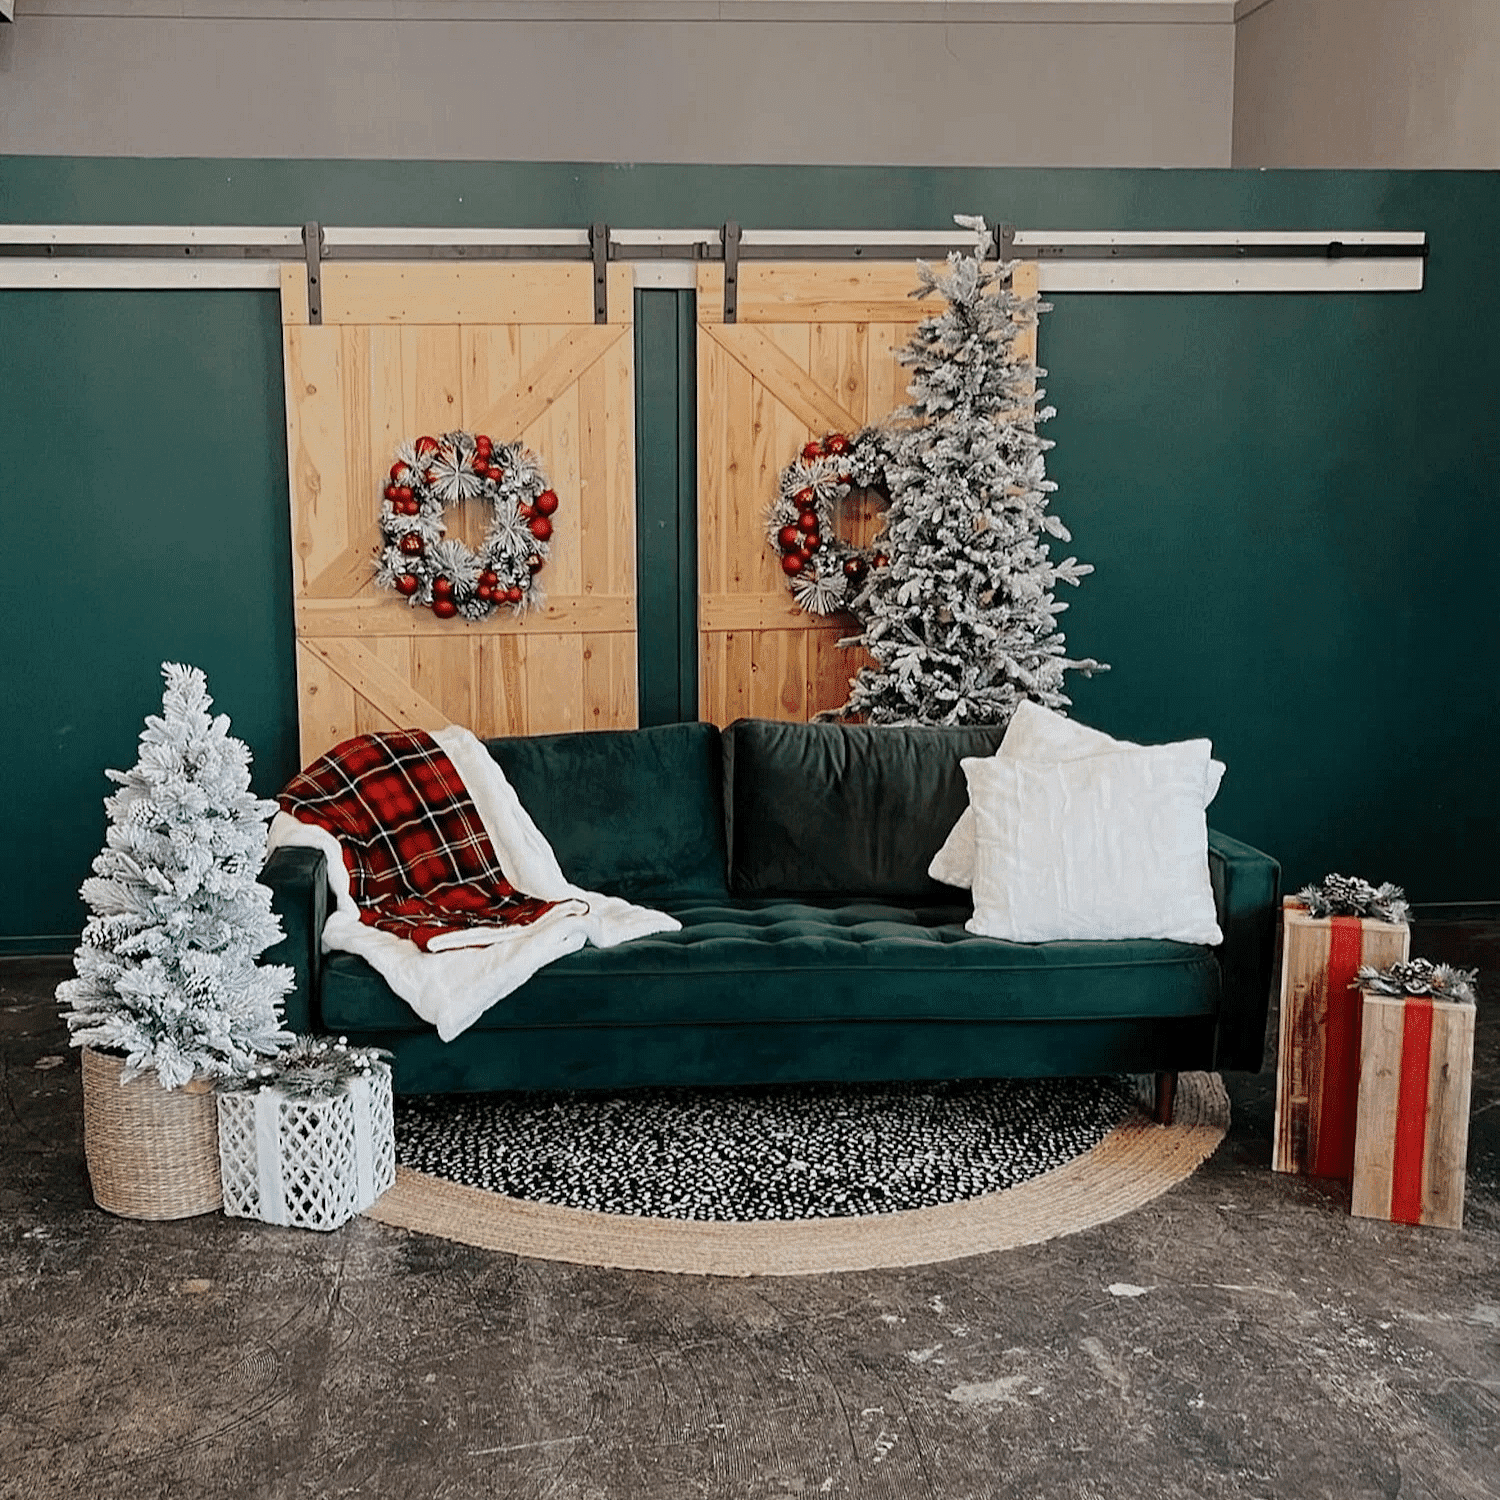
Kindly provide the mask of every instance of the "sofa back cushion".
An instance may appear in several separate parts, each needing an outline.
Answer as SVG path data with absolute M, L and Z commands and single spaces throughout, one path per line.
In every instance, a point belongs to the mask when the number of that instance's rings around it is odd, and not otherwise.
M 485 741 L 527 811 L 550 843 L 567 878 L 582 888 L 639 901 L 724 896 L 727 892 L 720 738 L 711 724 L 685 723 L 641 729 L 498 738 Z
M 926 874 L 929 863 L 969 801 L 961 759 L 992 754 L 1004 736 L 1004 727 L 900 727 L 737 720 L 724 731 L 724 772 L 730 824 L 730 889 L 736 895 L 866 895 L 931 901 L 954 900 L 954 891 Z

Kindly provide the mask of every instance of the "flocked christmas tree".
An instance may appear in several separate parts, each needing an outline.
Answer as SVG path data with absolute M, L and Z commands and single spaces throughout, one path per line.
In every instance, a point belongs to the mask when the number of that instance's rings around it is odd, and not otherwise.
M 281 1001 L 294 982 L 291 968 L 256 964 L 257 957 L 283 935 L 268 889 L 256 879 L 266 853 L 267 823 L 277 806 L 250 792 L 249 747 L 228 734 L 228 716 L 210 717 L 205 677 L 199 669 L 167 663 L 162 716 L 148 716 L 135 768 L 105 773 L 122 788 L 104 800 L 110 820 L 105 843 L 80 891 L 92 912 L 75 955 L 76 977 L 57 988 L 75 1045 L 117 1050 L 127 1056 L 122 1083 L 153 1068 L 163 1088 L 177 1088 L 197 1074 L 240 1075 L 292 1037 L 281 1029 Z
M 878 664 L 860 669 L 842 713 L 881 723 L 1005 724 L 1026 697 L 1052 709 L 1066 706 L 1064 672 L 1106 670 L 1097 660 L 1068 660 L 1056 616 L 1068 607 L 1054 593 L 1057 583 L 1075 584 L 1093 568 L 1071 557 L 1054 562 L 1049 539 L 1072 540 L 1061 520 L 1046 508 L 1056 485 L 1046 478 L 1044 453 L 1054 445 L 1036 430 L 1054 411 L 1040 406 L 1042 369 L 1017 349 L 1017 337 L 1033 328 L 1046 304 L 1015 294 L 1009 264 L 986 270 L 983 258 L 990 240 L 982 219 L 959 216 L 956 221 L 975 230 L 980 245 L 975 255 L 950 254 L 945 272 L 919 262 L 920 296 L 941 294 L 948 307 L 923 321 L 899 357 L 912 370 L 911 405 L 894 414 L 883 430 L 890 505 L 879 547 L 889 562 L 873 569 L 852 607 L 865 629 L 858 639 Z

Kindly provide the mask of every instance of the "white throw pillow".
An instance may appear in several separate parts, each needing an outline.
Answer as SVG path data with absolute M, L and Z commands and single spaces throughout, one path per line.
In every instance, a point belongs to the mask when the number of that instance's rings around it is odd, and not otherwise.
M 1030 700 L 1023 700 L 1013 715 L 996 757 L 1038 760 L 1069 760 L 1124 748 L 1138 748 L 1132 741 L 1118 740 L 1101 731 L 1073 721 Z M 975 854 L 973 813 L 970 807 L 963 812 L 929 866 L 928 875 L 940 882 L 967 889 L 972 885 Z M 1224 763 L 1210 758 L 1206 774 L 1203 807 L 1207 807 L 1216 795 L 1226 770 Z
M 1163 746 L 1129 748 L 1067 761 L 1036 761 L 1005 757 L 963 759 L 976 826 L 973 916 L 965 926 L 976 934 L 1020 942 L 1083 939 L 1161 938 L 1210 945 L 1221 943 L 1209 874 L 1203 797 L 1210 742 L 1201 739 Z

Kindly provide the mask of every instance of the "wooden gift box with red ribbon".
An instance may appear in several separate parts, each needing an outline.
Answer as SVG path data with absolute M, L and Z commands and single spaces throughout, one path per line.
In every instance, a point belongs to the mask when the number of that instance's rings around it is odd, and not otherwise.
M 1396 996 L 1367 992 L 1362 992 L 1361 1061 L 1351 1207 L 1353 1215 L 1406 1223 L 1461 1229 L 1465 1179 L 1476 1007 L 1426 996 Z
M 1273 1170 L 1349 1180 L 1353 1177 L 1360 1068 L 1362 1015 L 1360 991 L 1353 987 L 1361 964 L 1382 968 L 1408 959 L 1409 926 L 1353 916 L 1314 917 L 1292 897 L 1283 901 L 1277 1099 L 1272 1166 Z

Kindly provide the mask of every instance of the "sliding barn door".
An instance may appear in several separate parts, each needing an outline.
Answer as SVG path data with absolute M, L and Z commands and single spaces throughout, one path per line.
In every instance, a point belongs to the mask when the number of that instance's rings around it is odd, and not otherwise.
M 808 441 L 838 430 L 850 435 L 906 403 L 909 376 L 896 357 L 922 317 L 942 307 L 936 299 L 914 300 L 908 295 L 920 284 L 912 263 L 867 264 L 742 262 L 738 269 L 737 321 L 723 322 L 723 266 L 700 266 L 698 286 L 699 536 L 699 610 L 700 718 L 722 725 L 742 715 L 801 722 L 847 701 L 849 681 L 869 656 L 836 643 L 859 630 L 851 615 L 810 615 L 796 606 L 767 538 L 764 515 L 776 493 L 780 473 Z M 839 531 L 863 546 L 883 523 L 877 496 L 872 493 L 848 497 Z M 1014 286 L 1023 296 L 1035 292 L 1035 266 L 1018 266 Z
M 591 265 L 555 263 L 331 264 L 322 267 L 322 324 L 310 327 L 301 268 L 287 267 L 282 287 L 301 749 L 304 764 L 351 734 L 460 723 L 482 736 L 633 726 L 636 722 L 636 660 L 633 306 L 629 267 L 610 267 L 607 324 L 595 324 Z M 478 623 L 439 618 L 374 585 L 382 489 L 399 444 L 452 430 L 488 433 L 497 443 L 521 440 L 535 452 L 560 502 L 548 562 L 540 575 L 548 605 L 516 619 L 505 609 Z M 474 546 L 484 533 L 489 507 L 473 500 L 446 510 L 447 531 Z

